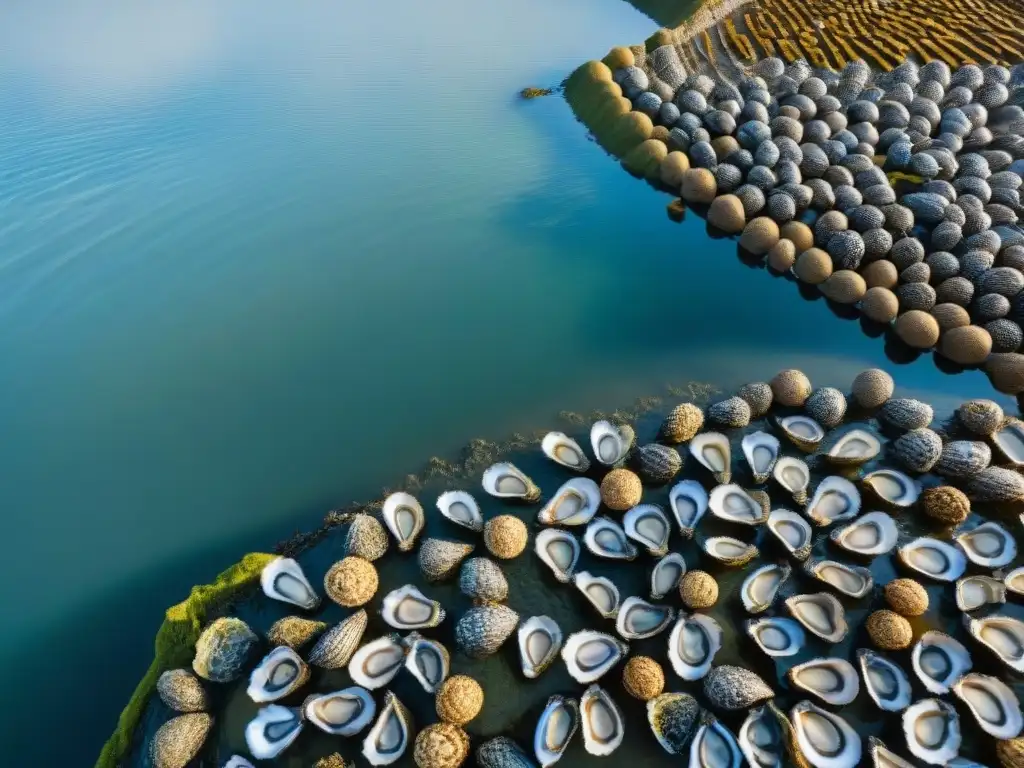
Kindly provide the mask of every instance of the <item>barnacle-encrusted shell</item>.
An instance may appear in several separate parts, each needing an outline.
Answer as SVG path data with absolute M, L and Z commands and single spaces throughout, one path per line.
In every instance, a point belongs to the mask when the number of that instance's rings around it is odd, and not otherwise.
M 664 673 L 660 664 L 652 658 L 645 656 L 634 656 L 629 659 L 623 669 L 623 686 L 630 695 L 642 701 L 648 701 L 660 695 L 663 691 L 665 682 Z
M 449 677 L 441 684 L 435 696 L 435 707 L 438 717 L 444 722 L 459 726 L 465 725 L 477 716 L 481 710 L 484 702 L 484 690 L 477 681 L 467 675 L 454 675 Z
M 968 492 L 973 499 L 980 502 L 1001 502 L 1016 503 L 1024 500 L 1024 477 L 1018 472 L 1000 467 L 988 467 L 968 481 Z
M 683 458 L 675 448 L 659 444 L 653 443 L 642 446 L 637 452 L 635 458 L 640 473 L 651 482 L 656 484 L 667 483 L 679 472 L 683 465 Z
M 462 651 L 468 656 L 475 659 L 484 658 L 495 653 L 516 628 L 519 618 L 517 613 L 509 607 L 499 604 L 487 604 L 472 607 L 458 620 L 455 631 L 456 641 Z
M 948 477 L 967 478 L 976 475 L 986 468 L 991 463 L 991 450 L 986 443 L 978 441 L 958 440 L 945 444 L 939 460 L 933 468 L 936 473 Z
M 770 384 L 775 401 L 784 406 L 793 407 L 798 407 L 803 405 L 811 394 L 812 388 L 809 380 L 803 372 L 795 369 L 788 369 L 779 373 L 771 380 Z
M 899 578 L 891 581 L 884 587 L 884 595 L 887 602 L 894 611 L 905 616 L 920 616 L 927 611 L 929 603 L 928 593 L 920 583 L 912 579 L 906 578 Z
M 460 573 L 460 590 L 466 595 L 474 599 L 492 602 L 500 602 L 506 600 L 508 593 L 508 583 L 500 567 L 490 559 L 482 557 L 476 557 L 465 561 L 462 565 Z
M 350 519 L 345 530 L 342 547 L 342 554 L 358 556 L 372 562 L 381 557 L 386 553 L 388 546 L 388 537 L 383 525 L 376 517 L 365 513 L 355 513 Z
M 967 496 L 960 490 L 951 486 L 940 486 L 927 489 L 921 495 L 922 508 L 926 515 L 937 521 L 950 525 L 957 525 L 966 520 L 970 512 L 970 502 Z
M 250 653 L 259 639 L 244 621 L 234 617 L 222 617 L 215 620 L 205 628 L 198 638 L 192 667 L 199 677 L 215 682 L 231 682 L 241 675 Z
M 705 696 L 712 705 L 718 709 L 733 710 L 747 709 L 774 696 L 774 692 L 760 676 L 745 668 L 729 665 L 722 665 L 713 668 L 704 679 L 703 687 Z
M 707 414 L 708 418 L 717 423 L 730 427 L 740 428 L 745 426 L 749 423 L 751 416 L 749 404 L 742 398 L 735 396 L 713 404 L 708 409 Z
M 809 415 L 820 424 L 828 428 L 834 427 L 841 423 L 846 412 L 847 405 L 845 396 L 837 389 L 829 387 L 823 387 L 813 392 L 806 401 L 805 408 Z
M 418 768 L 459 768 L 468 756 L 470 745 L 470 738 L 460 727 L 447 723 L 435 723 L 428 726 L 419 732 L 414 742 L 414 760 Z
M 308 661 L 312 664 L 323 669 L 336 669 L 346 667 L 359 645 L 368 623 L 368 615 L 364 609 L 360 609 L 333 627 L 321 636 L 309 654 Z
M 420 569 L 427 581 L 439 581 L 444 580 L 454 575 L 464 559 L 470 555 L 474 549 L 474 545 L 463 542 L 434 538 L 427 538 L 420 546 L 418 553 L 418 560 Z
M 900 650 L 908 647 L 913 639 L 913 633 L 909 622 L 902 616 L 890 610 L 877 610 L 868 616 L 865 624 L 869 637 L 876 646 L 885 650 Z
M 882 419 L 895 427 L 906 430 L 911 430 L 926 427 L 931 423 L 934 414 L 930 405 L 915 399 L 907 398 L 897 398 L 886 401 L 879 414 Z
M 697 726 L 701 708 L 693 697 L 685 693 L 664 693 L 648 701 L 647 716 L 652 732 L 665 751 L 671 754 L 683 754 L 687 747 Z
M 373 563 L 356 556 L 349 556 L 337 562 L 329 569 L 324 578 L 325 591 L 330 599 L 343 607 L 358 607 L 370 601 L 376 593 L 378 585 L 378 575 Z
M 525 524 L 517 517 L 513 515 L 500 515 L 487 521 L 484 528 L 484 542 L 487 549 L 492 555 L 501 559 L 511 559 L 519 556 L 526 548 L 528 541 L 528 534 Z
M 476 750 L 475 757 L 479 768 L 534 768 L 534 764 L 522 749 L 511 738 L 500 736 L 484 742 Z
M 171 709 L 183 713 L 201 712 L 208 709 L 210 704 L 208 696 L 199 679 L 187 669 L 172 669 L 162 673 L 158 679 L 156 688 L 161 700 Z
M 1016 738 L 998 741 L 996 747 L 996 752 L 1000 765 L 1004 768 L 1022 768 L 1024 765 L 1024 737 L 1018 737 Z
M 770 410 L 773 400 L 773 395 L 771 387 L 767 383 L 761 382 L 749 383 L 740 388 L 737 395 L 748 403 L 752 418 L 759 418 L 764 415 Z
M 698 570 L 686 572 L 679 584 L 679 593 L 684 604 L 692 610 L 698 610 L 712 607 L 717 602 L 719 591 L 717 581 L 708 572 Z
M 668 415 L 660 427 L 660 436 L 669 442 L 677 443 L 686 442 L 693 438 L 703 426 L 704 420 L 704 415 L 700 408 L 691 403 L 684 403 L 676 406 Z
M 943 445 L 941 437 L 931 429 L 925 428 L 918 428 L 910 431 L 900 436 L 893 444 L 894 455 L 908 469 L 914 472 L 925 473 L 931 470 L 939 459 L 942 453 Z
M 610 471 L 603 479 L 600 487 L 602 500 L 606 506 L 615 511 L 624 511 L 639 503 L 642 496 L 643 489 L 641 480 L 637 475 L 628 469 L 618 468 Z
M 184 768 L 198 755 L 204 744 L 213 725 L 213 717 L 205 713 L 188 713 L 176 717 L 163 724 L 154 735 L 149 746 L 149 755 L 155 768 Z

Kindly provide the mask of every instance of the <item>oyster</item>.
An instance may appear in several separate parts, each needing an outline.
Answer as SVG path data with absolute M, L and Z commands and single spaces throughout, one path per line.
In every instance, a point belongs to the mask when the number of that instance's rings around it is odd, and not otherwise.
M 384 703 L 375 722 L 363 742 L 362 753 L 365 759 L 373 766 L 389 765 L 400 759 L 407 748 L 413 728 L 413 720 L 410 712 L 392 692 L 388 690 Z
M 1007 591 L 1017 595 L 1024 595 L 1024 567 L 1020 567 L 1009 572 L 1002 577 Z
M 376 702 L 366 689 L 357 686 L 353 686 L 338 691 L 310 696 L 305 701 L 302 707 L 304 718 L 328 734 L 351 737 L 363 730 L 373 719 L 376 713 Z
M 859 734 L 841 717 L 818 707 L 805 699 L 792 708 L 790 716 L 795 732 L 796 742 L 807 761 L 818 768 L 853 768 L 859 764 L 862 754 L 862 746 Z
M 760 676 L 746 668 L 729 665 L 722 665 L 713 668 L 704 679 L 703 688 L 705 696 L 714 708 L 727 710 L 743 710 L 774 697 L 774 692 Z
M 797 560 L 805 560 L 810 554 L 812 543 L 812 534 L 810 526 L 803 517 L 789 510 L 783 509 L 777 509 L 772 511 L 767 522 L 768 529 L 782 544 L 789 553 Z
M 692 538 L 695 528 L 707 510 L 709 499 L 708 494 L 701 484 L 693 480 L 683 480 L 672 487 L 669 494 L 669 505 L 682 535 L 687 538 Z
M 412 632 L 403 639 L 408 650 L 404 664 L 406 669 L 415 677 L 426 692 L 433 695 L 447 677 L 450 669 L 450 655 L 445 646 L 438 641 L 424 637 L 417 632 Z
M 784 756 L 783 732 L 779 721 L 768 706 L 760 706 L 752 709 L 741 726 L 738 735 L 738 743 L 749 765 L 753 768 L 782 768 Z
M 958 715 L 952 705 L 937 699 L 924 699 L 914 704 L 904 712 L 902 722 L 908 748 L 913 755 L 924 762 L 935 765 L 944 765 L 957 756 L 961 742 L 961 733 Z
M 834 439 L 824 453 L 825 457 L 832 463 L 841 466 L 855 466 L 871 460 L 881 453 L 881 445 L 878 439 L 868 431 L 861 429 L 851 429 Z
M 821 443 L 825 436 L 825 430 L 813 419 L 804 415 L 793 415 L 778 419 L 777 424 L 785 436 L 798 447 L 807 451 L 814 450 Z
M 957 606 L 963 612 L 970 612 L 989 604 L 1001 604 L 1006 602 L 1006 587 L 1003 581 L 992 577 L 984 576 L 968 576 L 957 581 L 955 590 Z
M 710 616 L 697 613 L 686 615 L 681 613 L 674 627 L 669 640 L 668 656 L 676 674 L 684 680 L 692 681 L 700 679 L 710 670 L 714 657 L 721 647 L 723 636 L 722 627 Z
M 773 470 L 773 476 L 778 484 L 792 495 L 797 504 L 806 504 L 808 497 L 807 491 L 810 481 L 810 472 L 808 466 L 803 460 L 791 457 L 783 456 L 778 459 Z
M 308 681 L 310 672 L 306 664 L 292 648 L 280 646 L 270 651 L 251 673 L 247 693 L 251 700 L 257 703 L 274 702 L 294 692 Z
M 384 503 L 382 513 L 385 524 L 396 540 L 400 551 L 407 552 L 413 549 L 425 523 L 424 511 L 417 499 L 407 492 L 397 492 L 388 496 Z
M 958 641 L 945 633 L 937 631 L 926 631 L 915 645 L 912 652 L 912 665 L 915 672 L 927 690 L 935 694 L 948 693 L 953 683 L 971 669 L 972 661 L 969 651 Z
M 899 548 L 897 553 L 900 560 L 907 567 L 939 581 L 952 582 L 959 578 L 966 569 L 966 558 L 960 549 L 942 541 L 928 537 L 920 537 Z
M 731 478 L 731 451 L 728 438 L 723 434 L 716 432 L 705 432 L 697 435 L 690 441 L 689 450 L 698 462 L 712 473 L 718 483 L 728 483 Z
M 309 654 L 308 662 L 323 669 L 339 669 L 348 665 L 362 638 L 368 623 L 368 615 L 364 609 L 360 609 L 333 627 L 321 636 Z
M 618 589 L 610 579 L 600 576 L 595 576 L 585 570 L 574 575 L 574 582 L 577 588 L 594 607 L 602 618 L 616 618 L 619 609 L 620 597 Z
M 1012 418 L 1007 420 L 991 435 L 991 440 L 1009 463 L 1018 468 L 1024 466 L 1024 422 Z
M 224 765 L 223 768 L 254 768 L 254 766 L 246 759 L 238 755 L 232 755 Z
M 833 523 L 851 519 L 858 515 L 861 505 L 861 497 L 855 486 L 850 481 L 838 476 L 828 476 L 818 486 L 813 497 L 807 507 L 806 515 L 818 526 L 827 526 Z
M 787 676 L 791 684 L 817 697 L 826 703 L 835 706 L 841 706 L 852 703 L 857 696 L 860 688 L 858 675 L 852 664 L 842 658 L 818 658 L 795 666 L 790 669 Z
M 627 456 L 633 444 L 635 437 L 634 430 L 629 425 L 616 426 L 605 420 L 601 420 L 593 423 L 590 435 L 593 452 L 599 462 L 607 466 L 615 466 L 623 462 Z
M 873 736 L 869 737 L 869 751 L 874 768 L 914 768 L 914 766 L 889 750 L 880 740 Z
M 858 649 L 857 656 L 866 689 L 871 698 L 881 710 L 891 712 L 901 711 L 910 705 L 912 696 L 910 680 L 904 670 L 896 663 L 874 651 L 866 649 Z
M 675 448 L 655 443 L 640 446 L 634 457 L 638 472 L 648 482 L 659 485 L 667 483 L 683 468 L 683 456 Z
M 840 547 L 856 554 L 871 557 L 889 553 L 896 545 L 898 538 L 898 531 L 895 523 L 891 516 L 885 512 L 875 511 L 862 515 L 844 527 L 833 530 L 830 536 L 831 540 Z
M 748 612 L 754 614 L 762 612 L 771 606 L 781 585 L 788 579 L 791 573 L 790 567 L 785 564 L 768 564 L 754 570 L 745 579 L 740 589 L 742 603 Z
M 739 486 L 734 484 L 726 484 L 715 487 L 709 496 L 709 507 L 713 515 L 720 519 L 735 523 L 754 526 L 764 523 L 767 519 L 768 515 L 761 505 Z
M 516 742 L 506 736 L 500 736 L 489 739 L 479 746 L 476 751 L 476 763 L 479 768 L 535 768 L 533 763 L 525 752 Z
M 452 522 L 463 527 L 478 533 L 483 530 L 484 523 L 479 504 L 471 494 L 465 491 L 454 490 L 446 492 L 440 495 L 437 500 L 436 505 L 443 516 Z
M 871 489 L 878 498 L 891 505 L 902 508 L 909 507 L 916 502 L 921 492 L 919 483 L 903 473 L 895 470 L 887 469 L 881 469 L 865 475 L 862 480 L 865 486 Z
M 809 560 L 804 567 L 806 573 L 818 580 L 832 587 L 837 591 L 847 596 L 855 598 L 861 598 L 870 592 L 874 585 L 873 579 L 869 569 L 857 566 L 848 565 L 834 560 Z
M 1024 622 L 1006 615 L 994 614 L 983 618 L 965 620 L 969 632 L 978 641 L 990 649 L 1005 664 L 1017 672 L 1024 672 Z
M 598 680 L 628 654 L 629 647 L 626 643 L 611 635 L 592 630 L 585 630 L 570 635 L 561 649 L 561 654 L 570 675 L 579 683 L 588 684 Z
M 666 629 L 675 617 L 675 609 L 667 606 L 651 604 L 638 597 L 630 596 L 624 601 L 618 611 L 616 622 L 616 628 L 620 636 L 628 640 L 643 639 L 650 638 Z
M 320 599 L 304 574 L 299 564 L 291 558 L 279 557 L 266 564 L 261 573 L 261 584 L 264 594 L 273 599 L 292 604 L 308 610 L 314 609 L 319 605 Z
M 502 602 L 507 599 L 509 588 L 507 580 L 499 565 L 486 557 L 475 557 L 464 562 L 461 568 L 459 581 L 460 591 L 472 599 L 493 602 Z
M 584 534 L 584 542 L 589 551 L 597 556 L 610 559 L 633 560 L 637 554 L 637 549 L 629 540 L 624 530 L 618 523 L 607 517 L 598 517 L 589 523 Z
M 573 478 L 561 486 L 550 500 L 539 512 L 537 518 L 538 522 L 548 525 L 578 526 L 588 523 L 595 516 L 601 501 L 600 489 L 596 482 L 588 478 Z
M 370 690 L 381 688 L 391 682 L 405 663 L 407 648 L 397 634 L 389 634 L 362 646 L 353 656 L 348 666 L 349 676 L 355 684 Z
M 833 595 L 826 593 L 815 593 L 792 596 L 785 601 L 785 605 L 790 614 L 808 630 L 823 640 L 834 643 L 842 641 L 846 636 L 848 629 L 843 606 Z
M 487 493 L 498 498 L 515 498 L 531 503 L 538 501 L 541 494 L 540 488 L 535 485 L 531 479 L 511 463 L 504 462 L 491 465 L 482 475 L 482 486 Z
M 566 583 L 570 581 L 580 555 L 580 548 L 578 540 L 566 531 L 549 527 L 539 532 L 535 538 L 535 551 L 540 559 L 549 567 L 557 580 Z
M 389 592 L 382 602 L 381 616 L 388 625 L 398 630 L 410 630 L 436 627 L 445 619 L 445 612 L 439 603 L 426 597 L 414 585 L 409 584 Z
M 647 702 L 647 716 L 652 732 L 665 751 L 671 754 L 683 754 L 696 728 L 700 713 L 700 706 L 691 695 L 683 693 L 662 693 Z
M 765 483 L 772 472 L 780 453 L 780 442 L 774 435 L 761 431 L 748 434 L 744 437 L 741 444 L 744 455 L 753 475 L 754 482 L 758 484 Z
M 765 653 L 772 657 L 786 657 L 798 654 L 806 642 L 806 636 L 803 629 L 799 623 L 791 619 L 779 617 L 768 617 L 756 620 L 752 619 L 746 622 L 746 632 Z
M 985 522 L 975 528 L 956 535 L 955 540 L 970 561 L 976 565 L 987 568 L 998 568 L 1008 565 L 1016 557 L 1017 551 L 1016 543 L 1012 535 L 1002 526 L 995 522 Z
M 682 578 L 686 572 L 686 564 L 682 555 L 676 552 L 670 552 L 657 562 L 652 570 L 650 580 L 650 597 L 654 600 L 660 599 L 677 589 Z
M 561 465 L 578 472 L 586 472 L 590 466 L 589 460 L 579 444 L 561 432 L 549 432 L 544 437 L 541 444 L 542 451 L 551 460 Z
M 547 768 L 559 760 L 578 729 L 580 717 L 579 707 L 576 701 L 559 695 L 554 695 L 549 698 L 537 724 L 534 736 L 534 754 L 541 768 Z
M 455 630 L 456 641 L 461 651 L 471 658 L 476 659 L 484 658 L 496 653 L 516 628 L 520 618 L 513 609 L 501 604 L 483 604 L 469 609 L 457 622 Z
M 547 616 L 533 616 L 520 624 L 518 631 L 518 642 L 522 671 L 525 677 L 532 679 L 537 677 L 545 671 L 558 654 L 562 646 L 563 636 L 560 628 L 554 620 Z
M 605 756 L 614 752 L 622 742 L 624 735 L 624 722 L 621 710 L 606 691 L 597 685 L 591 685 L 581 696 L 579 707 L 585 748 L 588 753 L 597 756 Z
M 384 527 L 378 519 L 370 514 L 362 513 L 350 514 L 346 513 L 341 516 L 341 521 L 347 521 L 343 526 L 343 540 L 341 550 L 343 556 L 357 556 L 372 562 L 382 557 L 386 554 L 388 546 L 388 536 Z
M 645 548 L 650 554 L 661 557 L 668 552 L 668 541 L 672 530 L 668 519 L 661 507 L 651 504 L 641 504 L 627 511 L 623 518 L 624 529 L 627 536 Z
M 733 734 L 710 713 L 706 712 L 702 714 L 701 723 L 694 736 L 690 748 L 690 768 L 741 768 L 743 761 L 743 755 Z
M 756 546 L 728 536 L 718 536 L 705 539 L 702 544 L 703 550 L 710 556 L 726 565 L 741 567 L 757 556 L 759 552 Z
M 952 691 L 971 711 L 982 730 L 997 739 L 1010 739 L 1016 737 L 1024 726 L 1024 720 L 1019 702 L 1013 690 L 996 677 L 970 672 L 953 685 Z
M 304 724 L 299 709 L 272 704 L 261 708 L 245 728 L 245 737 L 248 750 L 253 757 L 259 760 L 274 759 L 293 743 L 301 732 Z

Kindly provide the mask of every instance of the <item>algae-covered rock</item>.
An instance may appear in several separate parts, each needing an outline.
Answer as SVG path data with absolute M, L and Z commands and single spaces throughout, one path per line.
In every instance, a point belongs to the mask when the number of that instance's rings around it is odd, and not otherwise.
M 193 668 L 197 675 L 213 682 L 232 682 L 241 675 L 251 652 L 257 643 L 258 638 L 245 622 L 235 617 L 223 617 L 215 620 L 204 629 L 197 642 Z
M 178 716 L 163 724 L 154 735 L 150 745 L 150 757 L 155 768 L 185 768 L 200 752 L 213 726 L 213 717 L 205 713 L 191 713 Z
M 189 670 L 179 668 L 165 671 L 160 676 L 157 682 L 157 691 L 162 701 L 170 708 L 178 712 L 185 713 L 203 712 L 209 709 L 210 705 L 209 698 L 200 680 Z

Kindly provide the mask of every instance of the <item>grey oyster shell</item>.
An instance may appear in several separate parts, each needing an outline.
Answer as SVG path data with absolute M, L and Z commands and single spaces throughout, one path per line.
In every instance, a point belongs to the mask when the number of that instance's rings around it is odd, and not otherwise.
M 345 556 L 359 556 L 371 562 L 383 556 L 388 548 L 388 536 L 381 522 L 371 515 L 364 513 L 355 513 L 347 523 L 343 537 L 342 549 Z
M 462 593 L 474 599 L 490 602 L 502 602 L 507 599 L 509 586 L 506 578 L 499 565 L 490 559 L 483 557 L 476 557 L 465 561 L 462 565 L 459 582 Z
M 210 702 L 207 694 L 200 680 L 191 671 L 184 669 L 171 669 L 162 673 L 158 679 L 156 688 L 162 702 L 176 712 L 186 713 L 201 712 L 209 709 Z
M 879 413 L 880 418 L 895 427 L 906 430 L 911 430 L 926 427 L 931 423 L 934 413 L 930 405 L 919 400 L 908 398 L 894 398 L 887 401 L 882 407 Z
M 1024 500 L 1024 476 L 1017 472 L 999 467 L 988 467 L 969 480 L 967 488 L 968 495 L 975 501 L 986 502 L 1001 502 L 1014 503 Z
M 747 709 L 774 696 L 774 692 L 760 676 L 753 672 L 744 668 L 730 665 L 723 665 L 712 668 L 704 680 L 703 687 L 705 695 L 711 705 L 719 709 L 730 710 Z
M 709 419 L 722 425 L 737 428 L 745 427 L 751 420 L 751 410 L 747 401 L 740 397 L 735 396 L 714 404 L 707 409 L 707 415 Z
M 1004 417 L 1003 409 L 996 403 L 990 400 L 976 399 L 965 402 L 957 409 L 956 414 L 960 422 L 970 431 L 981 436 L 987 436 L 993 433 L 1003 421 Z
M 428 538 L 422 542 L 418 552 L 418 561 L 421 572 L 429 582 L 441 581 L 453 576 L 461 564 L 474 550 L 474 545 L 458 541 L 433 538 Z
M 479 768 L 536 768 L 536 764 L 511 738 L 500 736 L 491 739 L 480 745 L 476 752 L 476 760 Z
M 978 474 L 991 464 L 991 449 L 984 442 L 960 440 L 948 443 L 944 446 L 940 458 L 933 468 L 934 472 L 947 477 L 967 478 Z
M 647 702 L 647 718 L 653 734 L 666 752 L 670 754 L 686 754 L 688 745 L 694 734 L 700 717 L 701 709 L 694 697 L 685 693 L 663 693 Z
M 904 467 L 913 472 L 922 473 L 929 472 L 939 460 L 943 450 L 942 438 L 930 428 L 919 428 L 910 431 L 899 437 L 893 444 L 893 449 L 896 457 Z
M 258 642 L 258 638 L 245 622 L 235 617 L 223 617 L 217 619 L 205 628 L 196 643 L 196 650 L 192 666 L 196 674 L 200 677 L 213 682 L 232 682 L 241 676 L 251 651 Z
M 368 623 L 368 615 L 364 609 L 360 609 L 323 634 L 309 654 L 307 662 L 323 669 L 338 669 L 346 667 L 358 648 Z
M 155 768 L 185 768 L 200 752 L 213 726 L 213 717 L 205 713 L 191 713 L 181 715 L 166 722 L 155 733 L 149 746 L 150 759 Z
M 515 630 L 519 620 L 519 614 L 505 605 L 481 605 L 469 609 L 458 621 L 455 629 L 456 641 L 461 651 L 471 658 L 480 659 L 494 654 Z
M 651 483 L 668 483 L 683 467 L 683 458 L 677 450 L 671 447 L 658 444 L 648 444 L 639 448 L 635 456 L 636 464 L 640 474 Z
M 841 423 L 845 415 L 847 407 L 846 399 L 842 392 L 837 389 L 825 386 L 814 391 L 805 403 L 805 409 L 812 418 L 826 428 L 834 427 Z

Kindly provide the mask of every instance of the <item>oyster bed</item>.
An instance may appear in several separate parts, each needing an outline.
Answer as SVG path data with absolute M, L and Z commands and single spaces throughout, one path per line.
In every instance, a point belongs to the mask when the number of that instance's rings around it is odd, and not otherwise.
M 973 714 L 950 694 L 932 693 L 913 672 L 913 650 L 879 651 L 864 628 L 868 614 L 889 605 L 881 589 L 898 576 L 918 579 L 927 591 L 929 604 L 924 615 L 908 618 L 915 642 L 934 629 L 949 634 L 970 651 L 972 670 L 1004 679 L 1019 696 L 1024 678 L 1008 669 L 966 632 L 951 584 L 930 580 L 902 565 L 896 550 L 869 558 L 854 556 L 830 541 L 831 532 L 849 526 L 851 518 L 812 527 L 811 562 L 834 561 L 830 573 L 849 565 L 853 576 L 869 571 L 873 584 L 863 597 L 850 597 L 805 573 L 800 559 L 792 557 L 740 495 L 744 489 L 768 492 L 771 510 L 790 509 L 806 520 L 794 498 L 773 479 L 757 486 L 744 456 L 743 441 L 761 430 L 778 438 L 781 455 L 804 460 L 808 455 L 787 436 L 779 421 L 803 442 L 811 432 L 797 430 L 810 412 L 824 420 L 838 402 L 834 391 L 824 387 L 801 408 L 775 405 L 769 415 L 731 429 L 720 422 L 741 423 L 743 407 L 727 396 L 709 405 L 701 434 L 724 433 L 731 447 L 731 478 L 724 477 L 724 467 L 714 467 L 720 479 L 736 484 L 735 503 L 718 507 L 737 516 L 729 522 L 708 511 L 697 523 L 693 538 L 683 536 L 670 510 L 669 496 L 683 479 L 710 492 L 717 486 L 711 472 L 680 444 L 683 467 L 677 474 L 665 468 L 667 452 L 655 449 L 666 411 L 647 412 L 632 424 L 636 440 L 612 424 L 609 438 L 625 437 L 633 449 L 627 464 L 663 481 L 643 483 L 641 503 L 661 506 L 671 523 L 668 551 L 681 554 L 689 571 L 704 570 L 716 581 L 718 599 L 698 613 L 711 617 L 722 629 L 722 641 L 711 671 L 730 664 L 753 671 L 772 688 L 779 707 L 787 712 L 802 699 L 841 715 L 863 739 L 864 763 L 869 755 L 868 735 L 881 738 L 889 748 L 909 759 L 899 717 L 876 707 L 863 685 L 851 703 L 829 704 L 797 687 L 800 666 L 820 657 L 844 658 L 860 675 L 857 649 L 869 648 L 897 663 L 910 677 L 913 703 L 935 698 L 955 704 L 964 734 L 959 754 L 995 766 L 994 739 L 974 727 Z M 391 533 L 387 554 L 375 562 L 379 583 L 366 608 L 370 616 L 362 645 L 395 631 L 379 615 L 385 595 L 410 583 L 445 609 L 439 626 L 416 630 L 424 637 L 439 641 L 450 651 L 451 672 L 479 680 L 485 696 L 481 713 L 464 726 L 474 749 L 492 736 L 509 736 L 531 754 L 536 723 L 552 694 L 578 700 L 591 684 L 574 681 L 560 655 L 533 680 L 522 675 L 515 632 L 494 656 L 473 660 L 460 650 L 454 627 L 474 603 L 460 591 L 457 572 L 433 583 L 422 575 L 417 551 L 400 552 Z M 469 491 L 481 507 L 483 521 L 508 513 L 526 522 L 530 541 L 523 553 L 507 561 L 494 558 L 509 583 L 507 603 L 523 621 L 532 616 L 554 617 L 565 640 L 580 630 L 596 630 L 617 637 L 616 620 L 603 617 L 573 583 L 561 583 L 533 552 L 538 533 L 558 529 L 536 521 L 562 484 L 579 476 L 534 448 L 517 450 L 507 457 L 539 487 L 542 496 L 532 504 L 489 497 L 479 486 L 479 476 L 456 486 Z M 239 680 L 203 685 L 216 721 L 198 764 L 224 766 L 231 754 L 248 755 L 245 728 L 261 708 L 248 695 L 249 673 L 271 648 L 263 638 L 276 620 L 291 615 L 311 617 L 331 625 L 354 613 L 324 598 L 324 578 L 344 555 L 344 528 L 339 526 L 295 558 L 321 600 L 317 609 L 308 612 L 258 594 L 230 609 L 262 638 Z M 952 546 L 954 532 L 922 514 L 919 501 L 902 508 L 876 504 L 860 479 L 884 467 L 907 472 L 906 462 L 921 461 L 891 423 L 920 408 L 884 406 L 888 422 L 850 401 L 837 432 L 860 428 L 879 441 L 883 454 L 864 466 L 843 469 L 819 456 L 810 460 L 809 505 L 823 488 L 844 487 L 840 481 L 824 482 L 826 477 L 853 479 L 862 496 L 856 519 L 884 508 L 896 522 L 901 547 L 920 536 L 932 536 Z M 771 659 L 743 631 L 748 618 L 790 617 L 787 601 L 794 596 L 821 594 L 843 606 L 849 632 L 836 644 L 819 639 L 808 626 L 805 647 L 795 655 Z M 625 740 L 604 762 L 617 766 L 640 758 L 664 765 L 680 761 L 666 754 L 650 731 L 644 705 L 627 691 L 621 659 L 595 681 L 623 711 Z M 584 544 L 583 527 L 569 527 L 582 549 L 575 571 L 612 581 L 623 601 L 631 596 L 650 600 L 649 572 L 659 558 L 637 540 L 635 559 L 627 561 L 595 557 Z M 738 711 L 710 707 L 702 679 L 684 681 L 667 655 L 671 624 L 652 637 L 628 641 L 629 657 L 646 656 L 661 664 L 666 691 L 690 693 L 734 735 L 740 732 L 750 702 L 742 701 Z M 298 739 L 270 764 L 305 766 L 335 752 L 366 765 L 359 753 L 366 730 L 350 738 L 331 736 L 307 724 Z M 389 689 L 413 713 L 409 747 L 396 765 L 413 765 L 412 740 L 418 730 L 437 721 L 433 698 L 409 672 L 402 669 L 391 683 L 373 692 L 379 711 Z M 426 512 L 417 550 L 431 537 L 475 544 L 474 556 L 488 557 L 482 535 L 443 518 L 431 502 L 452 484 L 437 482 L 415 492 Z M 311 677 L 277 704 L 300 706 L 307 695 L 338 690 L 353 684 L 346 669 L 326 671 L 310 665 Z M 153 733 L 174 714 L 154 695 L 137 732 L 130 765 L 150 765 L 149 748 Z M 760 595 L 768 605 L 744 607 L 743 581 L 754 572 L 775 563 L 788 570 L 775 595 Z M 1020 504 L 996 506 L 974 503 L 970 517 L 956 532 L 970 531 L 992 519 L 1020 538 Z M 717 537 L 729 537 L 758 547 L 758 554 L 741 566 L 722 565 L 702 548 Z M 618 497 L 608 483 L 598 516 L 624 522 L 637 506 L 636 487 L 628 486 Z M 589 425 L 563 425 L 559 428 L 583 447 L 589 463 L 585 476 L 599 482 L 615 471 L 594 460 Z M 975 618 L 994 613 L 1024 619 L 1024 600 L 1010 592 L 1004 604 L 973 611 Z M 591 761 L 578 731 L 562 760 L 569 765 Z M 955 418 L 931 423 L 949 439 L 971 436 Z M 674 589 L 654 604 L 683 608 L 679 591 Z M 938 476 L 910 472 L 925 488 L 946 484 Z M 967 563 L 965 576 L 985 576 L 994 570 Z M 901 503 L 883 474 L 875 484 Z M 726 685 L 721 704 L 737 694 Z M 758 694 L 758 683 L 740 687 Z

